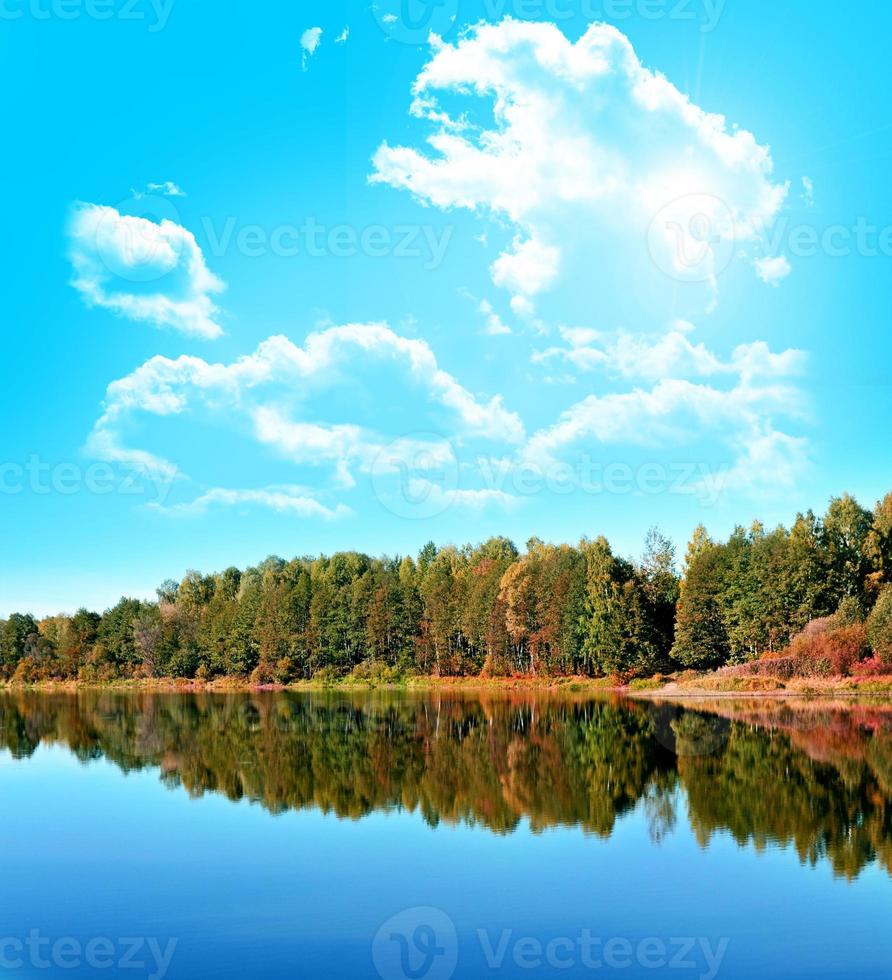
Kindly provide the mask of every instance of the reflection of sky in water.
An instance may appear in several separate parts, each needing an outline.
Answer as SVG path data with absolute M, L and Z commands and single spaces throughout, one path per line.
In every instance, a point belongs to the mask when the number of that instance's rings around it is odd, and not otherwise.
M 679 790 L 676 828 L 655 845 L 644 799 L 617 820 L 609 840 L 569 827 L 534 833 L 524 818 L 513 833 L 502 835 L 467 824 L 428 826 L 419 813 L 376 811 L 358 820 L 344 820 L 310 809 L 273 816 L 261 806 L 230 801 L 213 792 L 192 800 L 183 788 L 165 789 L 155 768 L 126 775 L 105 759 L 81 764 L 63 747 L 40 746 L 30 759 L 17 762 L 1 753 L 0 816 L 5 841 L 0 912 L 3 935 L 21 936 L 38 927 L 46 936 L 176 936 L 180 940 L 169 976 L 372 977 L 371 941 L 382 921 L 406 908 L 430 905 L 444 910 L 456 924 L 460 949 L 457 977 L 551 975 L 517 969 L 509 957 L 501 971 L 489 973 L 475 932 L 484 928 L 496 944 L 504 928 L 514 936 L 573 937 L 587 927 L 598 937 L 703 937 L 732 940 L 719 977 L 886 977 L 889 963 L 884 941 L 892 882 L 877 864 L 868 864 L 853 883 L 835 877 L 828 861 L 804 867 L 792 848 L 740 846 L 722 832 L 701 849 L 691 833 L 685 793 Z M 700 976 L 683 969 L 671 975 Z

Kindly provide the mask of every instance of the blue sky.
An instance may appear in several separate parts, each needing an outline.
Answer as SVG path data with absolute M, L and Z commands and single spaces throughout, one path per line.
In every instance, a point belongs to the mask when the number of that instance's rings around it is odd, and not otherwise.
M 1 613 L 107 607 L 123 594 L 149 595 L 165 577 L 282 556 L 354 549 L 412 554 L 427 540 L 462 542 L 495 534 L 565 540 L 605 533 L 621 553 L 637 554 L 648 526 L 658 524 L 682 547 L 698 521 L 718 535 L 755 518 L 773 525 L 848 488 L 870 506 L 889 489 L 888 275 L 892 256 L 892 140 L 884 46 L 892 16 L 882 5 L 842 20 L 836 6 L 739 2 L 500 0 L 423 3 L 268 3 L 260 14 L 198 0 L 5 0 L 0 38 L 6 121 L 4 270 Z

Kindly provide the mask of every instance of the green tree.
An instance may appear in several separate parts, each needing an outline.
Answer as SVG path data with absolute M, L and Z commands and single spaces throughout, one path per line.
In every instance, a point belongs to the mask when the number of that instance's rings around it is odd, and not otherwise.
M 868 556 L 878 576 L 879 581 L 883 583 L 892 583 L 892 491 L 880 501 L 876 505 L 873 516 L 872 524 L 867 536 L 866 544 Z
M 730 654 L 730 643 L 722 612 L 721 599 L 723 587 L 724 564 L 722 548 L 711 541 L 695 535 L 696 547 L 689 548 L 685 578 L 682 583 L 676 618 L 675 640 L 672 657 L 686 667 L 706 669 L 725 664 Z
M 883 590 L 867 621 L 867 631 L 868 641 L 875 654 L 880 657 L 885 664 L 892 664 L 892 585 L 887 585 Z
M 646 604 L 647 613 L 652 629 L 652 638 L 659 667 L 667 666 L 674 641 L 675 613 L 680 591 L 680 582 L 677 570 L 675 548 L 672 542 L 656 528 L 651 528 L 646 536 L 644 551 L 640 565 L 640 578 Z
M 585 564 L 584 610 L 580 621 L 584 659 L 605 674 L 619 674 L 639 670 L 651 673 L 655 665 L 654 634 L 648 623 L 645 592 L 632 564 L 613 555 L 606 538 L 600 537 L 594 541 L 584 540 L 580 545 Z
M 105 660 L 119 671 L 126 672 L 141 664 L 142 658 L 136 646 L 133 628 L 134 621 L 145 609 L 143 602 L 137 599 L 124 597 L 113 607 L 105 612 L 102 616 L 97 633 L 97 640 L 101 644 Z
M 846 494 L 839 498 L 833 498 L 823 522 L 824 545 L 828 556 L 828 581 L 834 609 L 845 595 L 863 599 L 866 595 L 868 580 L 873 568 L 868 551 L 868 537 L 873 527 L 873 515 L 862 507 L 851 495 Z
M 5 672 L 10 673 L 14 670 L 19 661 L 26 655 L 26 646 L 30 637 L 35 637 L 39 634 L 38 624 L 30 614 L 13 613 L 3 625 L 3 629 L 0 635 L 0 662 Z
M 785 562 L 781 571 L 779 590 L 789 625 L 789 635 L 800 632 L 812 619 L 828 615 L 837 607 L 830 594 L 829 573 L 829 559 L 824 544 L 823 524 L 811 511 L 798 515 L 790 531 Z

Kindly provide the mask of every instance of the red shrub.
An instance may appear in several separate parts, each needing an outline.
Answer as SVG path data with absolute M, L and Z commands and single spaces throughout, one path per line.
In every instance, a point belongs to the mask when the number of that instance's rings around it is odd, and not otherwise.
M 852 670 L 852 675 L 858 677 L 869 677 L 886 676 L 892 673 L 892 665 L 884 663 L 880 656 L 874 655 L 873 657 L 863 660 L 855 665 Z
M 801 676 L 848 676 L 854 666 L 866 656 L 868 650 L 865 626 L 859 624 L 832 631 L 805 630 L 794 638 L 789 652 L 797 659 L 797 673 Z

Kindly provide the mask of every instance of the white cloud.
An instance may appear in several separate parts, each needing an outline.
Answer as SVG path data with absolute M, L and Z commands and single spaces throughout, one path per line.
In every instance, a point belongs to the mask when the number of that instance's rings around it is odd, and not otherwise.
M 755 260 L 754 266 L 759 277 L 766 284 L 776 288 L 792 271 L 791 265 L 786 257 L 782 255 L 774 257 L 767 257 Z
M 489 506 L 496 506 L 509 511 L 522 502 L 520 497 L 502 490 L 493 488 L 471 489 L 445 488 L 438 483 L 419 477 L 414 477 L 409 480 L 409 490 L 413 499 L 425 501 L 425 506 L 435 513 L 440 513 L 452 507 L 459 507 L 479 513 Z
M 564 412 L 556 423 L 534 434 L 523 449 L 523 456 L 535 465 L 546 467 L 567 451 L 577 451 L 593 445 L 623 443 L 662 450 L 671 447 L 695 446 L 715 439 L 745 454 L 770 425 L 774 415 L 800 420 L 807 414 L 798 389 L 782 384 L 753 385 L 742 379 L 729 390 L 683 380 L 663 380 L 649 389 L 637 388 L 632 391 L 588 396 Z
M 505 20 L 498 24 L 478 25 L 453 45 L 433 38 L 433 56 L 414 82 L 412 113 L 432 124 L 427 150 L 384 143 L 375 154 L 372 180 L 409 191 L 423 202 L 444 209 L 459 207 L 483 212 L 515 227 L 513 239 L 492 266 L 493 281 L 511 291 L 519 311 L 532 315 L 532 297 L 545 295 L 564 282 L 573 284 L 604 256 L 623 272 L 617 287 L 626 293 L 642 294 L 641 270 L 650 267 L 654 289 L 672 290 L 671 278 L 686 283 L 703 294 L 702 307 L 714 306 L 719 273 L 742 242 L 754 241 L 778 214 L 788 187 L 773 181 L 771 152 L 751 134 L 696 106 L 663 76 L 644 67 L 624 34 L 605 24 L 595 24 L 574 44 L 553 24 Z M 475 123 L 472 112 L 452 113 L 441 104 L 441 95 L 476 96 L 491 103 L 492 113 Z
M 216 507 L 244 507 L 251 506 L 271 509 L 278 513 L 304 518 L 332 520 L 352 515 L 352 511 L 342 503 L 333 508 L 327 507 L 314 498 L 306 488 L 287 486 L 256 489 L 240 489 L 212 488 L 189 502 L 166 506 L 156 503 L 147 504 L 147 508 L 172 516 L 201 516 Z
M 582 328 L 565 328 L 560 331 L 568 347 L 552 347 L 534 356 L 535 361 L 547 364 L 557 359 L 578 370 L 649 384 L 626 391 L 589 395 L 567 409 L 554 424 L 535 432 L 519 454 L 523 461 L 546 470 L 561 461 L 585 453 L 599 454 L 606 445 L 648 447 L 655 459 L 678 454 L 707 470 L 709 477 L 686 488 L 714 502 L 719 493 L 732 489 L 752 494 L 768 488 L 775 492 L 789 487 L 808 465 L 808 440 L 777 430 L 776 419 L 800 422 L 808 417 L 802 393 L 790 380 L 803 372 L 807 355 L 795 348 L 774 354 L 763 340 L 736 346 L 728 358 L 721 358 L 702 344 L 691 341 L 692 324 L 677 320 L 665 334 L 647 337 L 622 331 L 606 332 Z M 720 457 L 723 462 L 706 464 Z
M 474 304 L 478 313 L 484 318 L 485 324 L 482 332 L 487 335 L 494 336 L 510 335 L 513 331 L 503 320 L 490 301 L 486 299 L 477 299 L 467 288 L 460 288 L 458 293 Z
M 150 183 L 147 184 L 144 191 L 141 191 L 131 188 L 131 193 L 134 200 L 139 201 L 148 194 L 156 194 L 168 197 L 185 197 L 187 196 L 180 186 L 171 181 L 162 181 L 164 182 Z
M 358 424 L 332 424 L 300 417 L 301 405 L 316 392 L 330 392 L 356 383 L 350 376 L 360 363 L 366 372 L 373 362 L 395 365 L 430 406 L 438 407 L 452 417 L 456 437 L 475 437 L 519 443 L 526 437 L 520 417 L 504 408 L 500 396 L 481 401 L 441 367 L 425 341 L 401 337 L 384 324 L 352 324 L 332 327 L 308 336 L 302 347 L 283 336 L 270 337 L 253 353 L 228 364 L 210 363 L 196 356 L 154 357 L 126 377 L 108 385 L 105 407 L 89 438 L 88 449 L 95 457 L 124 464 L 170 479 L 177 471 L 175 464 L 147 450 L 128 446 L 124 437 L 133 419 L 141 415 L 180 416 L 195 408 L 210 412 L 227 427 L 240 426 L 252 437 L 297 464 L 330 464 L 340 486 L 351 486 L 353 467 L 368 472 L 388 440 Z
M 335 44 L 343 44 L 347 42 L 349 38 L 350 32 L 350 28 L 348 24 L 343 30 L 335 39 Z
M 486 325 L 483 333 L 494 336 L 511 334 L 511 329 L 504 322 L 499 315 L 488 301 L 484 299 L 480 303 L 478 307 L 478 312 L 482 314 L 486 320 Z
M 801 370 L 804 356 L 798 350 L 773 353 L 763 341 L 737 346 L 725 360 L 690 340 L 691 325 L 679 323 L 648 347 L 642 338 L 618 334 L 609 337 L 587 328 L 565 328 L 562 333 L 569 346 L 561 352 L 577 368 L 576 354 L 590 358 L 582 367 L 650 383 L 630 391 L 587 395 L 527 439 L 520 417 L 506 410 L 498 397 L 481 401 L 441 368 L 425 341 L 402 338 L 383 324 L 334 326 L 308 336 L 302 347 L 279 335 L 263 342 L 255 352 L 224 365 L 193 357 L 153 357 L 130 375 L 109 385 L 105 408 L 89 439 L 88 448 L 95 457 L 129 466 L 169 482 L 181 476 L 175 463 L 131 442 L 127 436 L 149 416 L 168 418 L 197 416 L 258 443 L 295 466 L 329 470 L 331 491 L 354 488 L 359 474 L 371 479 L 377 497 L 393 508 L 421 501 L 426 512 L 437 513 L 452 505 L 478 510 L 486 505 L 513 506 L 517 497 L 489 479 L 463 448 L 467 440 L 482 440 L 502 452 L 509 476 L 530 466 L 543 475 L 585 454 L 603 459 L 606 446 L 646 447 L 660 458 L 685 457 L 705 461 L 720 453 L 723 483 L 750 492 L 767 484 L 777 488 L 801 470 L 808 451 L 805 440 L 777 429 L 776 418 L 801 421 L 807 416 L 800 392 L 787 381 Z M 392 436 L 364 424 L 368 409 L 348 420 L 324 421 L 318 414 L 338 402 L 338 393 L 353 392 L 359 378 L 373 374 L 375 364 L 397 369 L 428 404 L 450 415 L 446 436 L 423 430 L 430 423 L 423 408 L 410 412 L 416 434 Z M 313 512 L 315 504 L 219 488 L 173 511 L 199 512 L 213 505 L 249 503 Z M 663 369 L 690 373 L 692 380 L 656 378 Z M 712 500 L 722 482 L 711 478 L 708 491 Z M 292 488 L 293 498 L 313 496 Z
M 512 297 L 510 304 L 512 311 L 518 316 L 527 320 L 532 320 L 535 314 L 535 309 L 533 304 L 527 297 L 520 295 L 516 295 Z
M 815 202 L 814 191 L 814 185 L 812 179 L 807 176 L 803 176 L 801 180 L 803 191 L 801 199 L 806 206 L 810 208 L 814 207 Z
M 655 381 L 668 378 L 696 378 L 723 375 L 737 375 L 747 380 L 759 377 L 788 377 L 801 373 L 805 362 L 805 353 L 794 348 L 775 355 L 763 341 L 736 346 L 729 361 L 724 361 L 702 343 L 694 343 L 689 336 L 694 329 L 693 325 L 684 321 L 675 321 L 667 332 L 657 336 L 636 334 L 626 331 L 598 331 L 587 328 L 560 328 L 560 333 L 570 346 L 564 347 L 553 346 L 532 355 L 534 363 L 549 364 L 557 359 L 582 371 L 602 371 L 613 376 L 633 380 Z
M 300 44 L 302 51 L 302 70 L 307 71 L 309 60 L 315 53 L 320 45 L 323 33 L 323 29 L 319 27 L 311 27 L 304 31 L 300 40 Z
M 224 332 L 215 318 L 219 311 L 211 297 L 225 288 L 223 282 L 208 269 L 203 254 L 191 232 L 167 218 L 156 223 L 146 218 L 122 214 L 112 207 L 83 203 L 74 208 L 69 227 L 70 255 L 75 271 L 72 283 L 88 304 L 99 306 L 125 317 L 208 339 L 220 336 Z
M 723 476 L 722 489 L 740 492 L 753 496 L 781 493 L 796 490 L 812 468 L 808 440 L 776 431 L 768 425 L 754 429 L 741 440 L 739 457 Z
M 524 241 L 516 240 L 511 250 L 502 253 L 491 266 L 492 280 L 496 285 L 510 290 L 515 298 L 526 300 L 539 294 L 553 283 L 557 275 L 560 257 L 559 250 L 540 241 L 535 236 Z
M 512 507 L 517 497 L 487 483 L 481 468 L 459 460 L 470 439 L 496 443 L 510 473 L 529 464 L 548 474 L 550 465 L 608 445 L 651 448 L 654 456 L 686 451 L 700 461 L 722 455 L 727 481 L 747 491 L 800 469 L 808 448 L 803 438 L 780 431 L 780 420 L 799 421 L 806 415 L 800 392 L 788 382 L 803 367 L 801 351 L 772 352 L 762 340 L 717 353 L 695 338 L 693 325 L 681 318 L 655 333 L 668 314 L 686 318 L 715 305 L 719 272 L 777 217 L 788 188 L 773 181 L 771 153 L 749 133 L 694 105 L 666 79 L 642 66 L 626 38 L 610 26 L 595 24 L 574 45 L 553 25 L 511 21 L 474 28 L 453 46 L 435 39 L 433 55 L 415 82 L 412 112 L 433 127 L 426 149 L 383 144 L 376 153 L 373 180 L 408 190 L 427 205 L 474 210 L 487 220 L 484 241 L 501 237 L 500 252 L 490 266 L 492 282 L 509 293 L 511 310 L 519 322 L 545 334 L 559 324 L 560 341 L 533 355 L 534 361 L 560 364 L 562 378 L 593 374 L 590 392 L 528 438 L 522 419 L 497 397 L 479 398 L 440 366 L 427 342 L 397 335 L 385 324 L 351 324 L 319 330 L 299 345 L 282 336 L 268 338 L 253 353 L 222 365 L 192 357 L 154 358 L 109 387 L 105 410 L 88 442 L 95 455 L 171 477 L 177 466 L 143 445 L 134 448 L 136 423 L 146 415 L 180 417 L 199 412 L 294 464 L 328 469 L 333 487 L 348 491 L 363 473 L 397 512 L 416 497 L 435 512 L 443 505 Z M 421 394 L 423 410 L 406 413 L 421 434 L 399 436 L 367 399 L 350 397 L 378 364 Z M 291 487 L 292 505 L 274 495 L 289 491 L 268 488 L 252 491 L 215 488 L 184 507 L 200 511 L 214 505 L 323 506 L 312 494 Z M 466 293 L 491 334 L 511 333 L 492 302 Z M 482 123 L 452 108 L 456 96 L 486 99 Z M 755 263 L 758 276 L 775 282 L 791 271 L 783 258 Z M 424 436 L 428 411 L 436 417 L 429 429 L 448 428 L 448 438 Z M 305 65 L 321 42 L 321 28 L 303 47 Z M 690 288 L 696 302 L 676 302 L 676 293 Z M 586 326 L 594 316 L 611 330 Z
M 146 190 L 152 193 L 158 193 L 172 197 L 186 197 L 185 192 L 175 183 L 171 181 L 166 181 L 159 183 L 149 183 Z

